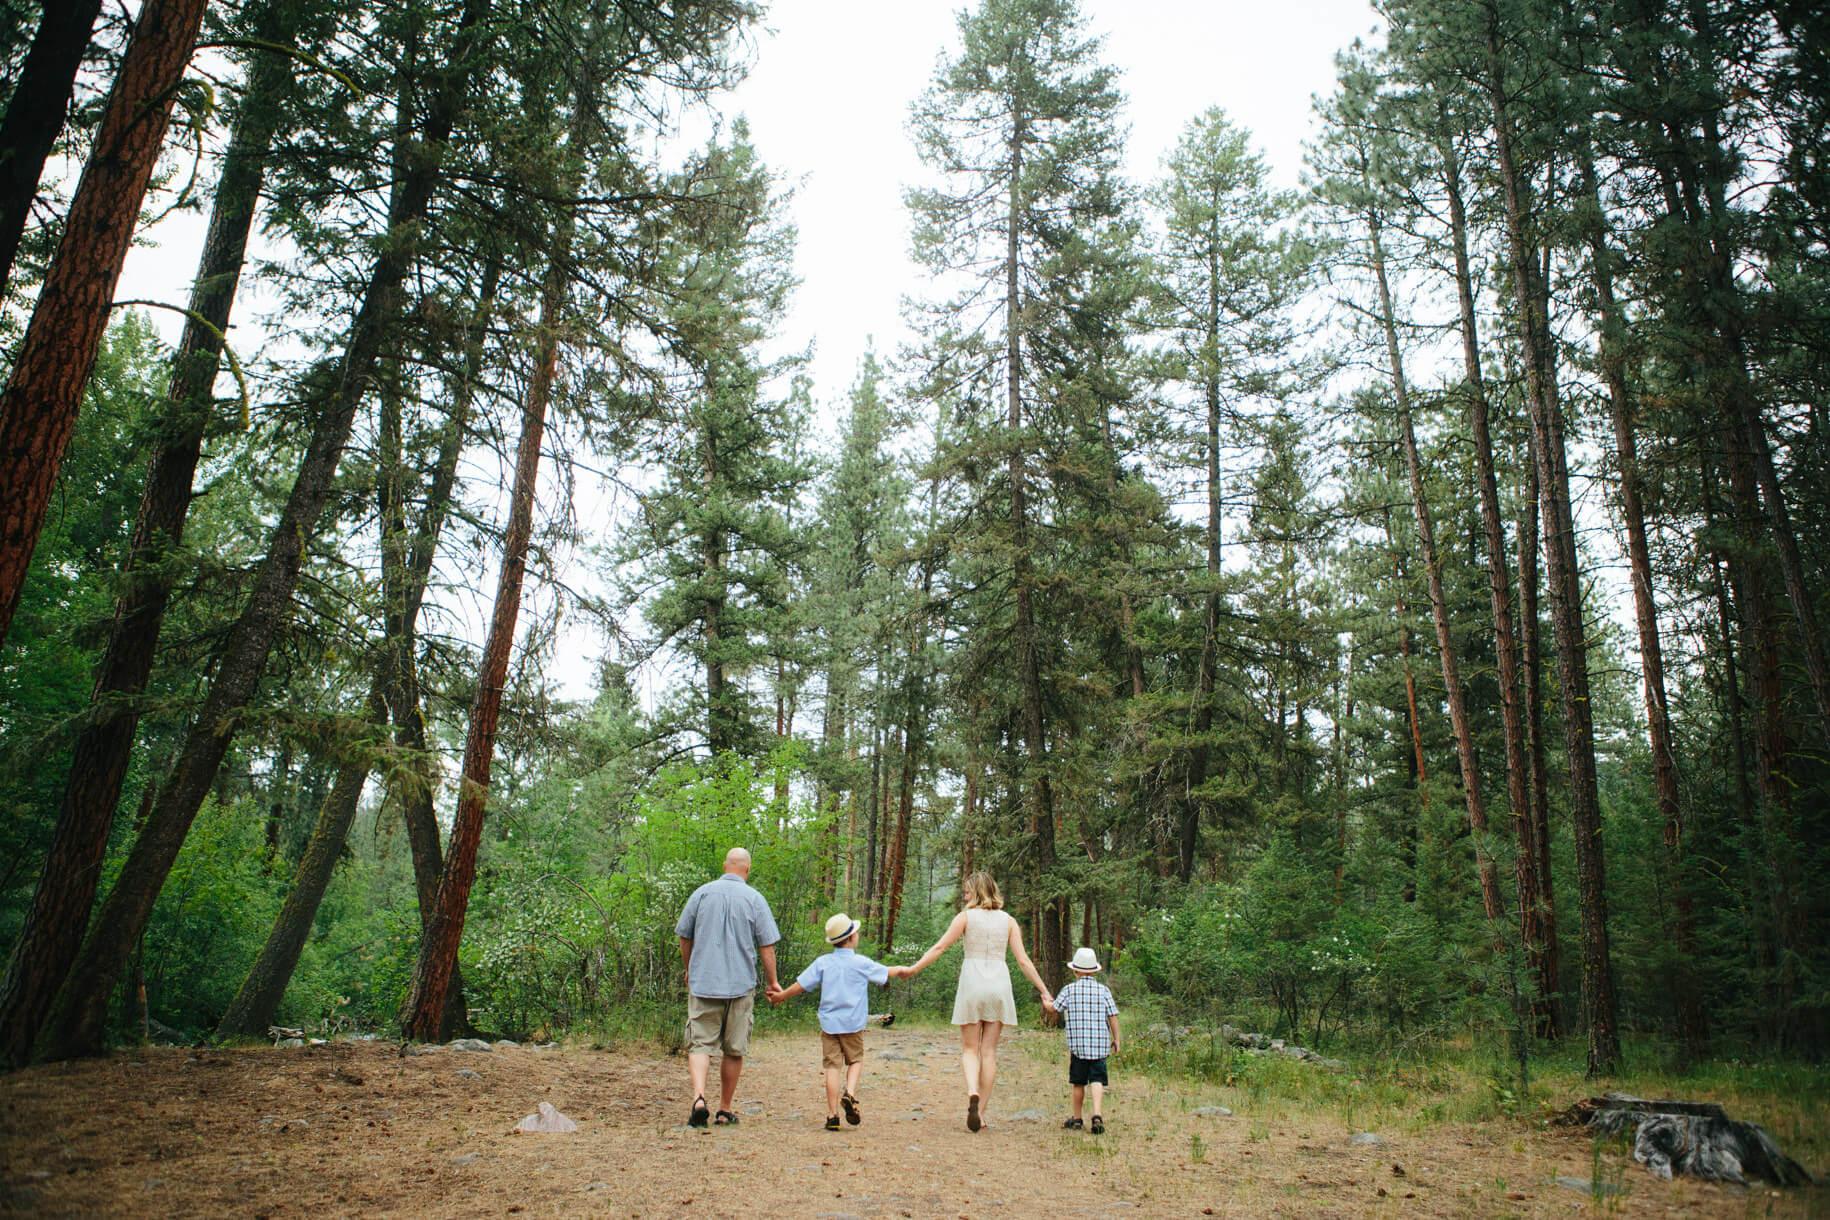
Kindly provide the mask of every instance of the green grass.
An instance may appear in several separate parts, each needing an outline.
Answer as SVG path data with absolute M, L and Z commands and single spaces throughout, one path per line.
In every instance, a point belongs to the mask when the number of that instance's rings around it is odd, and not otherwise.
M 1534 1047 L 1529 1086 L 1520 1088 L 1516 1063 L 1463 1042 L 1444 1042 L 1396 1055 L 1340 1053 L 1348 1069 L 1339 1072 L 1272 1054 L 1254 1055 L 1204 1036 L 1170 1043 L 1133 1035 L 1124 1052 L 1124 1070 L 1144 1072 L 1165 1088 L 1195 1080 L 1213 1085 L 1216 1100 L 1258 1120 L 1283 1121 L 1305 1114 L 1330 1113 L 1352 1129 L 1420 1133 L 1445 1124 L 1509 1122 L 1540 1125 L 1579 1099 L 1608 1091 L 1719 1102 L 1732 1117 L 1762 1124 L 1792 1157 L 1820 1174 L 1830 1165 L 1830 1067 L 1792 1061 L 1716 1059 L 1674 1069 L 1668 1047 L 1650 1039 L 1627 1043 L 1624 1072 L 1603 1082 L 1584 1079 L 1584 1045 L 1578 1040 Z

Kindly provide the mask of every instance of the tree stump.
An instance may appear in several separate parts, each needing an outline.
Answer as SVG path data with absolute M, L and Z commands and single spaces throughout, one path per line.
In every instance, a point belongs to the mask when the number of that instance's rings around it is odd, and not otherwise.
M 1731 1119 L 1717 1103 L 1664 1099 L 1646 1099 L 1610 1092 L 1604 1096 L 1578 1101 L 1554 1120 L 1557 1125 L 1589 1127 L 1607 1135 L 1633 1135 L 1633 1157 L 1657 1177 L 1668 1180 L 1677 1172 L 1742 1185 L 1751 1176 L 1782 1186 L 1813 1184 L 1815 1177 L 1787 1155 L 1760 1125 Z

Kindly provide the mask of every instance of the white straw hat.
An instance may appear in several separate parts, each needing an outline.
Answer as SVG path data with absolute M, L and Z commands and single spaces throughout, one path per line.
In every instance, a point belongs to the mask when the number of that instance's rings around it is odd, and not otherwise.
M 1083 946 L 1076 950 L 1069 964 L 1072 970 L 1082 973 L 1098 973 L 1102 968 L 1096 957 L 1095 952 L 1092 948 Z
M 844 913 L 839 913 L 831 917 L 825 924 L 825 935 L 830 944 L 837 945 L 848 939 L 861 926 Z

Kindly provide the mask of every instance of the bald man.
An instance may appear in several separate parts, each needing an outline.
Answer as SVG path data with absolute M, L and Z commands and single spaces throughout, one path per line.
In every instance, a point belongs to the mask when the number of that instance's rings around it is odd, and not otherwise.
M 704 1128 L 713 1118 L 704 1095 L 712 1050 L 721 1052 L 721 1103 L 714 1120 L 719 1125 L 735 1125 L 738 1120 L 732 1106 L 753 1019 L 756 961 L 759 956 L 771 991 L 779 987 L 774 946 L 781 938 L 766 899 L 747 883 L 752 858 L 745 848 L 732 847 L 725 858 L 723 876 L 698 888 L 687 901 L 676 927 L 689 995 L 686 1038 L 693 1099 L 688 1125 Z

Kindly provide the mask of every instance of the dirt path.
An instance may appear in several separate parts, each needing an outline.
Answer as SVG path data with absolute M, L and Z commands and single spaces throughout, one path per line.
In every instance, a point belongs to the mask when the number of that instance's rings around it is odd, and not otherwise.
M 1553 1180 L 1591 1177 L 1591 1147 L 1585 1139 L 1509 1126 L 1378 1133 L 1383 1145 L 1355 1144 L 1339 1121 L 1197 1113 L 1226 1099 L 1216 1089 L 1166 1089 L 1127 1076 L 1117 1060 L 1105 1137 L 1062 1131 L 1067 1097 L 1058 1034 L 1019 1030 L 1006 1042 L 989 1131 L 965 1131 L 956 1045 L 949 1029 L 869 1031 L 861 1126 L 827 1133 L 815 1035 L 763 1036 L 754 1044 L 738 1094 L 739 1126 L 698 1131 L 685 1128 L 687 1076 L 682 1058 L 587 1050 L 435 1051 L 401 1058 L 391 1044 L 354 1042 L 286 1050 L 154 1050 L 0 1076 L 0 1211 L 30 1215 L 199 1216 L 476 1216 L 915 1217 L 1364 1216 L 1569 1215 L 1601 1202 Z M 1624 1214 L 1806 1214 L 1819 1195 L 1742 1193 L 1692 1182 L 1658 1183 L 1632 1165 L 1611 1171 L 1627 1192 L 1605 1200 Z M 576 1135 L 517 1135 L 510 1129 L 544 1099 L 581 1124 Z

